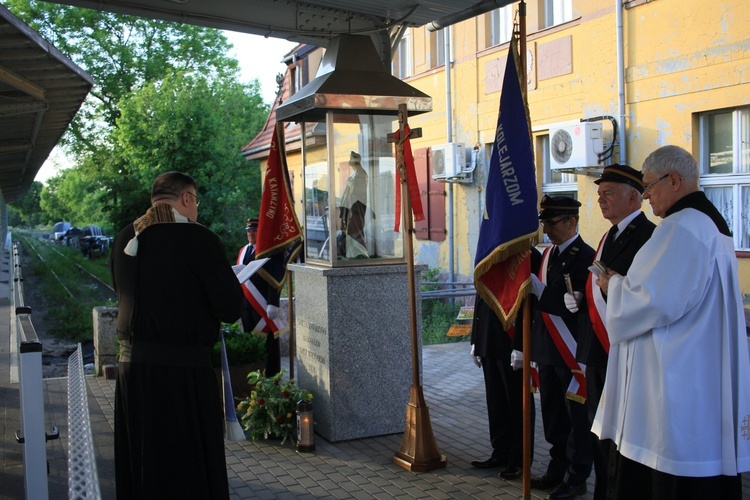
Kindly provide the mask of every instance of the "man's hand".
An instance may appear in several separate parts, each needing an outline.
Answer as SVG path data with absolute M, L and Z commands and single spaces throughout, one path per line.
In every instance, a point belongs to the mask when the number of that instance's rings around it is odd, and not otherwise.
M 481 357 L 475 355 L 475 347 L 472 343 L 471 348 L 471 356 L 472 360 L 477 367 L 480 368 L 482 367 L 481 358 Z
M 278 316 L 278 307 L 269 304 L 266 309 L 266 312 L 269 318 L 273 320 L 274 318 L 275 320 Z
M 544 283 L 542 283 L 536 275 L 532 273 L 531 276 L 531 291 L 539 300 L 546 286 Z
M 523 367 L 523 352 L 513 349 L 511 353 L 510 365 L 515 372 Z
M 564 293 L 564 300 L 566 308 L 572 313 L 578 312 L 580 303 L 583 296 L 581 292 L 575 291 L 572 295 L 568 293 Z
M 604 294 L 608 296 L 608 287 L 611 276 L 618 275 L 620 274 L 610 269 L 607 273 L 600 273 L 597 278 L 596 283 Z

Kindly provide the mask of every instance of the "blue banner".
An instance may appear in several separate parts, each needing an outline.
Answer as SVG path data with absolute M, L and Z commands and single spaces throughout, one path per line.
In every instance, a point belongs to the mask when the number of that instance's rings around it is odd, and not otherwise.
M 537 187 L 529 115 L 518 72 L 518 49 L 515 39 L 511 41 L 502 87 L 498 120 L 491 156 L 486 192 L 486 206 L 481 225 L 475 260 L 475 285 L 479 294 L 494 310 L 507 329 L 512 323 L 523 299 L 530 288 L 530 272 L 529 253 L 538 231 Z

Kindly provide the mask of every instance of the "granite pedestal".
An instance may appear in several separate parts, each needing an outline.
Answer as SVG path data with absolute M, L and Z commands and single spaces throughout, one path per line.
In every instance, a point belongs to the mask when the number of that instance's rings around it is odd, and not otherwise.
M 407 268 L 405 264 L 361 267 L 329 268 L 306 265 L 290 265 L 295 281 L 295 322 L 297 367 L 296 380 L 298 385 L 313 392 L 315 432 L 332 442 L 403 432 L 412 376 L 410 320 L 408 298 Z M 421 301 L 417 300 L 418 347 L 421 353 Z M 417 266 L 415 277 L 418 291 L 420 271 L 426 266 Z

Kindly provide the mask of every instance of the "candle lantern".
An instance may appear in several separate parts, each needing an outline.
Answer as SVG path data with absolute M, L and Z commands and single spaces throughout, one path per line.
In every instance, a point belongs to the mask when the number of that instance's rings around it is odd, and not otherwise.
M 312 403 L 308 400 L 302 400 L 297 403 L 297 441 L 296 448 L 298 452 L 311 452 L 315 450 L 313 427 L 314 422 L 313 417 L 313 408 Z

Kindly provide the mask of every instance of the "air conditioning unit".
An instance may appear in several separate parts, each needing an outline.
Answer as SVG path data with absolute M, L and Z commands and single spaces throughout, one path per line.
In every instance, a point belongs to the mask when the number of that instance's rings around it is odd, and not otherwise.
M 552 170 L 563 169 L 570 169 L 584 167 L 599 167 L 598 153 L 603 153 L 602 124 L 597 122 L 581 122 L 560 126 L 551 126 L 549 137 L 550 159 L 550 166 Z
M 461 177 L 466 164 L 464 145 L 457 143 L 448 143 L 431 147 L 432 154 L 433 180 L 444 180 L 459 177 Z

